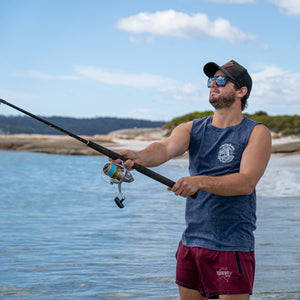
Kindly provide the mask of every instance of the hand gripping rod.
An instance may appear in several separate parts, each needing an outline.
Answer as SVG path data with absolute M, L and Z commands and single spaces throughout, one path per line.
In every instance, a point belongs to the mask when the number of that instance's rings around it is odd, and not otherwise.
M 0 98 L 0 104 L 2 103 L 7 105 L 33 118 L 59 131 L 85 144 L 89 147 L 113 159 L 114 160 L 119 159 L 123 161 L 123 162 L 127 160 L 126 158 L 111 150 L 93 142 L 85 139 L 70 132 L 54 124 L 31 113 L 4 100 Z M 145 175 L 171 188 L 174 186 L 175 182 L 166 177 L 147 168 L 139 164 L 135 163 L 132 168 Z M 196 198 L 197 196 L 197 192 L 191 197 Z

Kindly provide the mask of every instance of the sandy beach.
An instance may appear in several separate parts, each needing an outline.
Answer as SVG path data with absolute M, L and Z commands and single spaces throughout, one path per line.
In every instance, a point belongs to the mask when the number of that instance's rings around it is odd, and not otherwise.
M 7 150 L 22 151 L 37 152 L 70 155 L 99 155 L 100 153 L 71 137 L 64 135 L 49 135 L 27 134 L 15 134 L 13 135 L 0 135 L 0 150 Z M 165 139 L 165 132 L 159 128 L 151 129 L 142 128 L 142 129 L 119 130 L 106 135 L 82 136 L 85 140 L 90 140 L 114 151 L 125 149 L 140 150 L 154 141 L 159 141 Z M 292 154 L 300 154 L 300 138 L 288 137 L 282 138 L 274 138 L 272 141 L 272 153 L 285 155 Z

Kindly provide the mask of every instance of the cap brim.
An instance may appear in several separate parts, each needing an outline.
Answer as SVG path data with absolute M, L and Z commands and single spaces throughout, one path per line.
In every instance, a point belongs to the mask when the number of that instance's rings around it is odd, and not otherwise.
M 221 67 L 215 63 L 214 62 L 210 62 L 206 64 L 205 65 L 203 68 L 204 73 L 209 77 L 215 76 L 214 75 L 217 71 L 221 69 Z

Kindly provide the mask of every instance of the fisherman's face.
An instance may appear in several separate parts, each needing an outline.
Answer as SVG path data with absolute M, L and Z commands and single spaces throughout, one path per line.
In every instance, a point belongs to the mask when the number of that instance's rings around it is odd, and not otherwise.
M 209 101 L 214 108 L 217 109 L 230 108 L 232 105 L 236 100 L 236 90 L 233 83 L 229 81 L 227 81 L 225 86 L 221 87 L 217 86 L 216 81 L 213 81 L 211 85 L 209 97 Z M 214 76 L 227 76 L 220 70 L 216 72 Z

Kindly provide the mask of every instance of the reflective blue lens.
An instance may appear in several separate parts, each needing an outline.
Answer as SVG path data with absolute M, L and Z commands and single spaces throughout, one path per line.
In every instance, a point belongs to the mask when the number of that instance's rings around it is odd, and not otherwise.
M 216 81 L 217 86 L 225 87 L 224 86 L 226 85 L 228 78 L 225 76 L 212 76 L 214 77 L 209 77 L 208 80 L 207 84 L 208 88 L 210 88 L 213 81 Z

